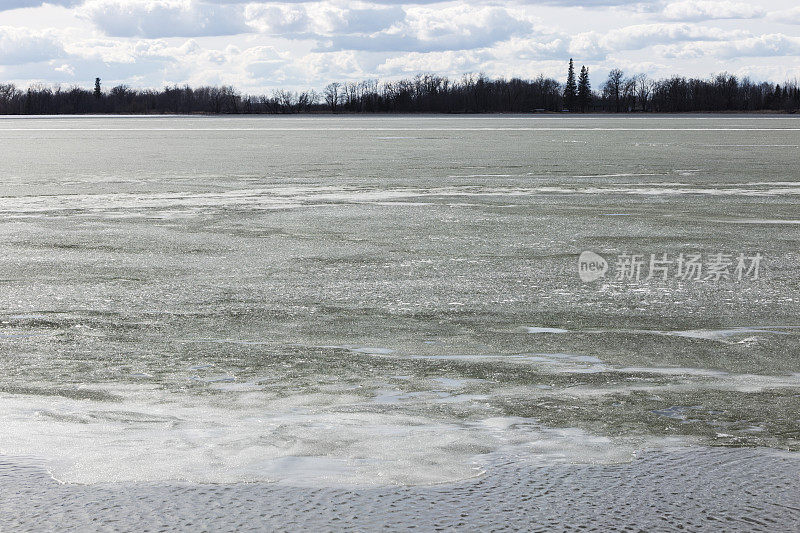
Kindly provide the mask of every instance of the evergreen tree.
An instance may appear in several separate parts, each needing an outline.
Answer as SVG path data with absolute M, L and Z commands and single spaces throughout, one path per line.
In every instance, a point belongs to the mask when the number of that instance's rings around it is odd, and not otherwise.
M 592 94 L 591 93 L 591 87 L 589 77 L 589 69 L 582 65 L 578 81 L 577 96 L 578 106 L 581 112 L 585 112 L 591 103 Z
M 95 99 L 100 99 L 102 95 L 101 88 L 101 82 L 100 78 L 96 78 L 95 82 L 94 91 L 94 95 Z
M 574 110 L 577 98 L 577 88 L 574 70 L 573 58 L 571 58 L 569 62 L 569 66 L 567 80 L 564 92 L 564 99 L 565 107 L 571 111 Z

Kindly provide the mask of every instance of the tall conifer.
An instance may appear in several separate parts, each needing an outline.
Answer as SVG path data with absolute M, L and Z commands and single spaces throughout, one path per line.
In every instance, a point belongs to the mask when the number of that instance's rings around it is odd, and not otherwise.
M 574 69 L 573 59 L 571 58 L 569 62 L 569 66 L 567 80 L 564 92 L 564 101 L 565 107 L 571 111 L 574 110 L 577 99 L 577 88 Z
M 581 112 L 586 112 L 586 111 L 591 103 L 591 89 L 589 77 L 589 69 L 582 65 L 578 81 L 577 96 L 578 106 Z

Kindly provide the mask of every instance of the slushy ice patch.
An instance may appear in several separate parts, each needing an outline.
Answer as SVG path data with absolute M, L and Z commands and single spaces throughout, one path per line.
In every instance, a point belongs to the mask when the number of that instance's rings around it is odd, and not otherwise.
M 494 417 L 456 422 L 388 411 L 359 412 L 356 397 L 309 394 L 274 400 L 254 392 L 242 395 L 235 409 L 211 408 L 191 398 L 174 399 L 162 398 L 147 403 L 129 397 L 124 407 L 86 400 L 17 396 L 0 398 L 4 436 L 0 449 L 1 455 L 38 457 L 55 478 L 63 482 L 88 483 L 131 481 L 181 480 L 197 482 L 223 482 L 272 481 L 294 484 L 425 484 L 450 482 L 479 475 L 495 462 L 513 459 L 527 464 L 584 463 L 612 463 L 632 460 L 637 450 L 669 443 L 686 443 L 690 440 L 599 437 L 574 428 L 559 429 L 547 428 L 533 420 L 516 417 Z

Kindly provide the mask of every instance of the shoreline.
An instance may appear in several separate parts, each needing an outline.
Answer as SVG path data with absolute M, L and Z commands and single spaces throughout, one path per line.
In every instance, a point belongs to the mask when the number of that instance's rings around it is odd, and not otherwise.
M 727 115 L 763 117 L 773 115 L 785 117 L 800 116 L 800 112 L 793 110 L 713 111 L 670 111 L 658 112 L 650 111 L 610 112 L 596 111 L 583 113 L 563 111 L 521 112 L 382 112 L 340 112 L 318 111 L 290 113 L 211 113 L 207 112 L 185 113 L 156 112 L 130 113 L 40 113 L 0 114 L 0 118 L 45 117 L 67 117 L 71 118 L 88 117 L 237 117 L 384 117 L 396 116 L 401 117 L 467 117 L 471 118 L 486 117 L 571 117 L 639 117 L 656 118 L 668 116 L 690 117 L 694 115 L 723 116 Z
M 216 531 L 273 530 L 327 527 L 331 530 L 373 530 L 377 528 L 400 528 L 413 523 L 423 530 L 449 530 L 490 528 L 567 530 L 587 526 L 603 529 L 628 527 L 649 530 L 671 530 L 687 526 L 694 530 L 760 531 L 791 530 L 800 522 L 800 512 L 793 497 L 800 488 L 800 454 L 764 448 L 717 448 L 700 446 L 647 451 L 629 463 L 533 466 L 518 458 L 499 463 L 478 477 L 440 485 L 351 487 L 308 487 L 262 482 L 226 484 L 171 482 L 105 483 L 82 485 L 56 482 L 45 469 L 30 460 L 0 456 L 0 508 L 5 526 L 17 531 L 52 530 L 102 530 L 110 525 L 119 531 L 156 531 L 165 529 L 212 529 Z

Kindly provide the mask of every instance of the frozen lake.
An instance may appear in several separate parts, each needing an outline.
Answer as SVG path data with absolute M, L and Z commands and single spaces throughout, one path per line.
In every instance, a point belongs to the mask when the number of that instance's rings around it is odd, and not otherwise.
M 328 502 L 312 509 L 291 503 L 338 497 L 357 513 L 382 497 L 396 504 L 377 523 L 399 526 L 398 516 L 422 524 L 460 527 L 431 511 L 429 503 L 451 495 L 476 509 L 488 504 L 498 521 L 517 525 L 549 483 L 565 498 L 586 487 L 608 487 L 618 513 L 639 509 L 626 525 L 671 528 L 684 521 L 708 529 L 722 519 L 731 530 L 796 527 L 800 508 L 800 118 L 786 116 L 480 117 L 0 117 L 0 507 L 20 530 L 70 502 L 137 494 L 154 504 L 168 500 L 189 517 L 208 507 L 200 497 L 209 486 L 230 503 L 208 518 L 210 524 L 252 507 L 251 526 L 322 525 L 337 512 Z M 607 260 L 608 271 L 599 280 L 581 281 L 577 256 L 591 250 Z M 690 498 L 709 509 L 658 521 L 665 503 Z M 141 499 L 122 502 L 117 527 L 140 530 Z M 541 527 L 576 525 L 575 518 L 536 508 Z M 253 495 L 272 493 L 275 518 L 260 523 Z M 61 515 L 60 527 L 81 526 L 81 513 Z M 375 527 L 343 515 L 340 527 Z M 587 524 L 609 527 L 608 517 L 587 515 Z M 35 500 L 41 515 L 36 520 L 21 512 Z M 508 510 L 498 495 L 508 486 Z

